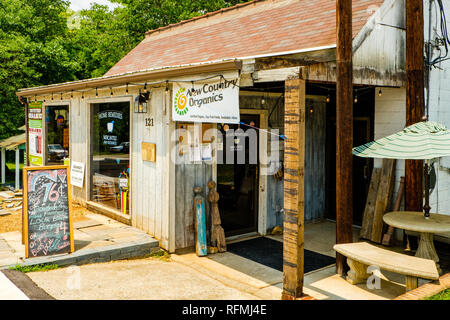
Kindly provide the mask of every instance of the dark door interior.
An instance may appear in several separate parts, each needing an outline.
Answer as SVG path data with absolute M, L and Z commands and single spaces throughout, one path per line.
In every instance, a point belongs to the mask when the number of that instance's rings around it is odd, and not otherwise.
M 226 236 L 229 236 L 251 232 L 257 230 L 258 194 L 258 170 L 259 164 L 258 135 L 256 131 L 256 142 L 253 133 L 249 134 L 250 130 L 255 130 L 246 126 L 235 125 L 231 124 L 227 124 L 218 126 L 223 136 L 223 141 L 217 141 L 223 145 L 218 148 L 217 156 L 218 160 L 217 169 L 217 189 L 220 196 L 219 203 L 219 209 L 221 217 L 222 226 Z M 259 127 L 260 123 L 259 115 L 241 115 L 241 121 L 247 124 L 252 124 L 256 127 Z M 245 152 L 245 163 L 238 163 L 238 156 L 239 152 Z M 231 135 L 229 130 L 235 130 L 239 128 L 243 130 L 244 134 Z M 227 163 L 226 150 L 227 146 L 232 155 L 227 158 L 234 159 L 233 163 Z M 255 164 L 255 155 L 250 155 L 250 150 L 257 151 Z M 227 143 L 227 139 L 234 139 L 232 140 Z M 251 148 L 249 144 L 253 144 Z
M 364 158 L 353 156 L 353 192 L 354 196 L 353 201 L 354 215 L 353 220 L 355 225 L 362 226 L 362 218 L 365 207 L 368 192 L 369 188 L 373 162 L 370 158 Z M 371 141 L 370 132 L 370 118 L 354 118 L 353 136 L 354 146 L 359 146 L 367 143 Z
M 335 107 L 334 103 L 327 107 L 326 151 L 326 219 L 336 220 L 336 118 Z M 353 225 L 362 226 L 362 218 L 365 207 L 373 165 L 373 159 L 353 156 Z M 353 130 L 353 147 L 358 146 L 373 141 L 374 133 L 374 92 L 369 92 L 362 96 L 358 97 L 359 102 L 353 106 L 354 113 Z

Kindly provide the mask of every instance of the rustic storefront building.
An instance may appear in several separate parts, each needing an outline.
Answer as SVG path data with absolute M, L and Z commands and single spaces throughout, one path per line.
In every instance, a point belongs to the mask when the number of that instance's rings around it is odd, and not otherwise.
M 286 214 L 286 172 L 282 164 L 288 153 L 285 140 L 262 130 L 276 130 L 290 139 L 289 107 L 304 115 L 302 129 L 304 175 L 298 182 L 304 189 L 304 218 L 306 222 L 324 219 L 335 219 L 336 110 L 335 106 L 336 58 L 336 31 L 335 2 L 327 0 L 274 0 L 250 2 L 147 32 L 145 39 L 102 77 L 20 90 L 17 95 L 41 102 L 45 120 L 53 110 L 52 117 L 42 125 L 43 146 L 58 144 L 49 140 L 50 127 L 45 124 L 64 117 L 64 128 L 68 127 L 68 159 L 85 165 L 83 187 L 72 187 L 73 199 L 91 208 L 144 230 L 159 240 L 162 247 L 170 251 L 194 246 L 193 187 L 201 186 L 206 199 L 208 181 L 216 180 L 222 201 L 219 205 L 226 234 L 232 236 L 253 233 L 264 235 L 277 225 L 282 225 Z M 403 128 L 405 120 L 405 25 L 404 0 L 353 0 L 354 131 L 354 145 L 360 145 Z M 174 88 L 185 87 L 194 89 L 235 80 L 239 95 L 240 122 L 259 128 L 256 142 L 259 156 L 256 163 L 241 165 L 221 163 L 218 158 L 226 143 L 216 137 L 201 137 L 200 145 L 209 145 L 211 158 L 199 158 L 192 162 L 182 160 L 195 152 L 174 133 L 180 128 L 190 132 L 204 132 L 214 127 L 225 136 L 228 129 L 238 129 L 238 124 L 174 121 Z M 369 159 L 354 159 L 354 224 L 361 224 L 372 167 L 381 165 Z M 43 147 L 43 163 L 50 161 L 48 147 Z M 399 161 L 396 176 L 398 182 L 405 169 Z M 140 105 L 139 98 L 144 92 L 147 106 Z M 128 179 L 128 185 L 120 185 L 120 179 Z M 443 181 L 448 173 L 442 168 Z

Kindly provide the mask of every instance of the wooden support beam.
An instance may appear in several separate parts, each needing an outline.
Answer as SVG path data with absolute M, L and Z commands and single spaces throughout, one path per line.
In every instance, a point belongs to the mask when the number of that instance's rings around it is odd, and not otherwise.
M 302 296 L 303 292 L 304 260 L 304 181 L 305 137 L 305 80 L 297 78 L 285 81 L 285 134 L 288 138 L 285 142 L 284 163 L 285 167 L 284 182 L 284 222 L 283 245 L 283 288 L 282 299 L 287 300 L 291 300 L 296 299 Z
M 336 244 L 351 243 L 353 239 L 352 227 L 353 221 L 352 167 L 353 127 L 353 102 L 352 69 L 352 0 L 337 0 L 336 12 L 337 34 L 337 56 L 336 121 L 337 130 L 336 155 Z M 337 252 L 336 259 L 337 273 L 343 275 L 348 271 L 348 266 L 346 262 L 346 257 Z
M 424 90 L 424 51 L 423 44 L 424 40 L 423 27 L 423 0 L 408 0 L 406 3 L 406 73 L 407 77 L 406 82 L 406 125 L 408 126 L 421 121 L 425 113 Z M 405 164 L 405 208 L 409 211 L 422 211 L 423 199 L 422 193 L 423 169 L 423 161 L 413 160 L 407 160 Z
M 24 162 L 24 166 L 29 166 L 29 125 L 28 120 L 29 112 L 28 99 L 26 99 L 25 108 L 25 122 L 26 130 L 25 128 L 26 141 L 25 154 L 26 158 Z M 45 118 L 45 113 L 44 116 Z
M 18 145 L 17 148 L 15 151 L 15 167 L 16 165 L 15 172 L 15 190 L 20 189 L 20 168 L 20 149 Z
M 6 180 L 6 163 L 5 148 L 1 148 L 1 183 L 4 184 L 5 184 Z
M 314 64 L 328 62 L 336 60 L 336 48 L 328 48 L 330 49 L 325 49 L 292 54 L 280 56 L 257 58 L 255 64 L 255 70 L 265 70 L 283 68 L 302 66 L 312 65 Z
M 286 79 L 293 78 L 299 78 L 300 67 L 288 67 L 290 68 L 285 68 L 265 70 L 255 71 L 252 76 L 254 83 L 269 82 L 285 81 Z

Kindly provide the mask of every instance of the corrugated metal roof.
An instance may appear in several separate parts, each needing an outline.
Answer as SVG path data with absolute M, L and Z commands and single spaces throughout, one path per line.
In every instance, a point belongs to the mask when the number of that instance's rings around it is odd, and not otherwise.
M 218 60 L 267 55 L 316 47 L 336 46 L 336 2 L 329 0 L 263 0 L 222 10 L 202 16 L 147 32 L 147 37 L 104 75 L 113 75 L 165 66 L 189 64 Z M 357 34 L 384 1 L 385 0 L 353 0 L 353 37 Z

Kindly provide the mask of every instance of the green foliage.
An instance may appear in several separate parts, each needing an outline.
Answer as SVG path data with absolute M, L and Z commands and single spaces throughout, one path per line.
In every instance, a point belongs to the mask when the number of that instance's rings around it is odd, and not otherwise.
M 24 124 L 24 111 L 15 94 L 19 88 L 56 83 L 75 79 L 75 72 L 78 68 L 77 63 L 67 52 L 67 44 L 65 40 L 67 35 L 67 14 L 68 2 L 60 0 L 9 0 L 0 2 L 0 139 L 16 134 L 18 128 Z
M 122 5 L 122 7 L 117 8 L 116 13 L 122 27 L 124 27 L 133 43 L 136 44 L 143 39 L 146 31 L 154 29 L 188 19 L 227 7 L 246 1 L 239 1 L 233 0 L 229 1 L 221 0 L 199 0 L 195 1 L 187 0 L 111 0 L 114 2 Z
M 245 1 L 237 0 L 201 0 L 197 1 L 179 0 L 111 0 L 120 6 L 110 11 L 107 6 L 92 4 L 90 9 L 74 12 L 68 9 L 69 1 L 61 0 L 1 0 L 0 5 L 0 140 L 18 133 L 17 128 L 24 124 L 24 109 L 16 97 L 17 89 L 102 76 L 117 62 L 143 39 L 146 31 L 184 20 Z
M 171 261 L 170 258 L 170 254 L 166 251 L 162 249 L 158 250 L 160 251 L 153 252 L 149 254 L 149 257 L 154 258 L 160 259 L 161 260 L 167 262 Z
M 57 269 L 59 266 L 56 264 L 39 264 L 41 265 L 25 266 L 21 265 L 17 265 L 14 267 L 10 267 L 11 270 L 16 270 L 25 273 L 31 272 L 46 271 Z
M 437 294 L 427 298 L 424 300 L 450 300 L 450 288 L 447 289 Z

